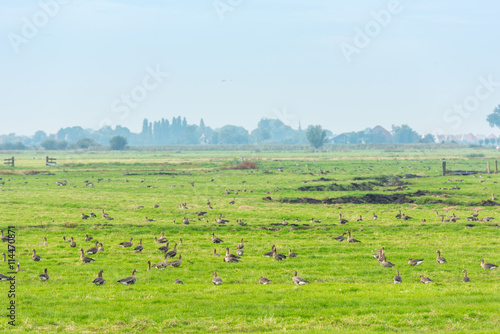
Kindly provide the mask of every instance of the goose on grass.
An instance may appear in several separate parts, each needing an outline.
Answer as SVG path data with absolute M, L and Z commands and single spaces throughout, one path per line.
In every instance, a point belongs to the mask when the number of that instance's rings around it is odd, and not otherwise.
M 103 270 L 100 270 L 98 274 L 98 277 L 94 279 L 92 283 L 96 285 L 103 285 L 106 281 L 102 276 Z
M 298 285 L 304 285 L 309 283 L 309 282 L 301 277 L 297 276 L 297 271 L 293 271 L 294 275 L 292 278 L 293 282 Z
M 123 279 L 117 281 L 117 283 L 120 283 L 126 285 L 131 285 L 135 283 L 137 278 L 135 274 L 137 271 L 135 268 L 132 272 L 132 276 L 127 277 Z
M 44 273 L 39 275 L 39 279 L 42 281 L 47 281 L 49 278 L 49 276 L 47 272 L 47 268 L 45 268 Z
M 212 282 L 214 285 L 218 285 L 222 284 L 222 279 L 219 277 L 217 277 L 217 273 L 215 272 L 213 272 L 214 278 L 213 277 Z

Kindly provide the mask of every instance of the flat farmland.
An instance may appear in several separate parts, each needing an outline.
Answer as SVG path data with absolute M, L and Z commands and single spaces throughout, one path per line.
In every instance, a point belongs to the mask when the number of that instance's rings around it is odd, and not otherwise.
M 16 156 L 16 168 L 0 167 L 0 206 L 3 231 L 15 225 L 15 259 L 23 270 L 15 274 L 16 326 L 10 326 L 6 317 L 0 324 L 1 332 L 145 333 L 322 332 L 497 332 L 500 327 L 500 269 L 482 269 L 480 259 L 500 265 L 499 188 L 500 175 L 494 173 L 495 150 L 479 154 L 471 149 L 457 150 L 363 151 L 339 151 L 327 153 L 295 152 L 210 151 L 202 152 L 133 151 L 115 152 L 51 152 L 59 167 L 45 167 L 45 152 L 6 153 L 4 157 Z M 148 270 L 148 261 L 155 265 L 165 259 L 158 249 L 167 243 L 154 243 L 164 233 L 171 251 L 177 243 L 177 254 L 169 262 L 182 257 L 181 266 Z M 95 262 L 82 263 L 80 249 L 86 251 L 95 245 L 95 241 L 102 243 L 105 250 L 89 256 Z M 243 254 L 237 263 L 223 262 L 227 246 L 232 255 L 243 237 Z M 472 175 L 442 175 L 442 161 L 447 161 L 448 168 L 480 172 Z M 383 246 L 391 267 L 383 267 L 374 256 Z M 9 282 L 1 282 L 3 309 L 7 314 Z M 287 258 L 281 261 L 262 256 L 273 247 Z M 136 268 L 136 284 L 126 286 L 116 282 L 131 275 Z M 349 230 L 358 243 L 334 240 Z M 91 284 L 101 269 L 106 283 L 100 287 Z M 295 271 L 309 283 L 297 286 L 292 279 Z M 424 260 L 418 267 L 407 264 L 409 257 Z M 39 277 L 46 267 L 50 279 L 43 283 Z M 403 279 L 401 284 L 392 283 L 397 269 Z M 0 273 L 9 273 L 8 262 L 1 262 Z M 213 272 L 223 280 L 221 285 L 212 284 Z M 462 283 L 463 270 L 467 270 L 471 283 Z M 441 264 L 436 261 L 438 249 L 447 262 Z M 259 285 L 260 276 L 270 278 L 270 284 Z M 420 275 L 431 278 L 431 284 L 420 283 Z M 32 261 L 33 249 L 41 256 L 41 261 Z M 142 238 L 142 252 L 133 251 Z M 212 233 L 224 243 L 212 243 Z M 63 240 L 63 236 L 68 240 L 73 237 L 76 247 Z M 487 160 L 491 163 L 491 174 L 486 173 Z M 131 247 L 119 246 L 133 238 Z M 3 252 L 8 253 L 7 242 L 2 242 Z M 399 212 L 410 219 L 396 218 Z M 102 211 L 114 219 L 104 219 Z M 92 212 L 97 216 L 81 219 Z M 297 257 L 288 257 L 290 249 Z M 213 257 L 214 249 L 222 256 Z M 86 234 L 94 239 L 85 242 Z

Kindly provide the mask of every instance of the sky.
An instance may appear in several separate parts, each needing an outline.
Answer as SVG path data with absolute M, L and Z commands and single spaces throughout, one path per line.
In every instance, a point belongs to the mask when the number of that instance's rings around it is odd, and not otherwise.
M 352 0 L 153 0 L 149 1 L 115 0 L 0 0 L 0 134 L 31 135 L 39 129 L 51 134 L 63 127 L 76 126 L 97 129 L 105 125 L 121 125 L 139 133 L 145 117 L 151 121 L 180 116 L 197 125 L 202 117 L 206 125 L 217 128 L 227 124 L 240 125 L 252 131 L 262 118 L 276 118 L 295 128 L 319 124 L 336 134 L 380 125 L 390 130 L 392 125 L 407 124 L 422 134 L 500 134 L 500 129 L 489 127 L 486 118 L 500 103 L 500 19 L 500 2 L 492 0 L 477 2 L 466 0 Z

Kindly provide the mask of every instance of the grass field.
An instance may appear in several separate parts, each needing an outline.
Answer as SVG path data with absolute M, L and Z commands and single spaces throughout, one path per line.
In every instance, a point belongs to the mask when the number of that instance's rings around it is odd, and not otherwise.
M 16 327 L 10 326 L 6 317 L 0 323 L 1 332 L 145 333 L 320 332 L 500 332 L 500 269 L 483 270 L 478 259 L 500 265 L 499 220 L 468 222 L 467 217 L 477 209 L 481 218 L 488 216 L 498 218 L 499 208 L 491 197 L 500 195 L 497 174 L 441 176 L 441 159 L 445 158 L 449 168 L 483 169 L 498 156 L 495 151 L 485 151 L 485 157 L 474 158 L 476 151 L 465 150 L 349 151 L 322 153 L 280 152 L 54 152 L 60 167 L 46 167 L 44 152 L 15 153 L 17 168 L 0 167 L 0 199 L 3 231 L 10 225 L 16 226 L 16 260 L 25 271 L 15 274 Z M 171 247 L 182 238 L 184 242 L 176 247 L 183 260 L 181 267 L 147 271 L 147 261 L 158 263 L 164 259 L 153 239 L 162 233 L 168 238 Z M 223 255 L 227 246 L 234 255 L 240 238 L 244 238 L 244 255 L 239 263 L 224 263 L 221 257 L 212 257 L 214 248 Z M 80 262 L 80 248 L 89 249 L 94 243 L 85 241 L 85 233 L 102 243 L 106 251 L 91 255 L 95 263 Z M 289 248 L 299 256 L 280 261 L 262 256 L 276 244 L 278 252 L 287 255 Z M 383 268 L 373 256 L 383 245 L 393 268 Z M 0 282 L 2 309 L 7 315 L 9 282 Z M 231 169 L 244 159 L 254 160 L 259 169 L 249 170 Z M 349 230 L 361 243 L 336 242 L 334 238 Z M 118 280 L 131 275 L 133 269 L 138 269 L 136 284 L 129 286 L 118 284 Z M 301 287 L 292 283 L 293 270 L 310 283 Z M 107 282 L 101 287 L 91 283 L 101 268 Z M 434 211 L 459 218 L 457 222 L 442 222 Z M 424 263 L 415 267 L 407 265 L 408 257 L 424 259 Z M 400 271 L 404 283 L 392 284 L 396 268 Z M 414 218 L 406 221 L 394 218 L 399 210 Z M 118 244 L 134 237 L 133 248 L 122 248 Z M 218 286 L 211 284 L 214 270 L 224 283 Z M 48 268 L 49 282 L 40 282 L 38 275 Z M 132 251 L 142 237 L 144 248 L 140 254 Z M 78 247 L 72 248 L 61 239 L 73 237 Z M 32 248 L 43 258 L 39 263 L 31 260 Z M 432 278 L 433 284 L 421 284 L 419 274 Z M 447 260 L 446 264 L 436 263 L 437 249 Z M 211 232 L 225 242 L 217 245 L 211 242 Z M 257 284 L 261 275 L 273 281 L 268 285 Z M 109 222 L 101 217 L 102 209 L 115 219 Z M 220 215 L 230 222 L 224 225 L 213 221 Z M 464 268 L 472 283 L 461 283 Z M 81 214 L 97 213 L 97 218 L 81 219 Z M 9 270 L 7 263 L 0 263 L 0 272 L 6 274 Z M 339 224 L 339 214 L 350 221 L 344 225 Z M 208 211 L 202 220 L 194 213 Z M 182 224 L 183 216 L 189 218 L 190 225 Z M 49 245 L 38 246 L 45 236 Z M 177 277 L 184 285 L 173 285 Z M 248 226 L 237 225 L 239 218 Z M 146 223 L 145 216 L 156 220 Z M 311 217 L 322 222 L 312 224 Z M 185 201 L 187 209 L 178 207 Z M 4 253 L 8 243 L 2 243 Z M 207 199 L 213 208 L 208 210 Z

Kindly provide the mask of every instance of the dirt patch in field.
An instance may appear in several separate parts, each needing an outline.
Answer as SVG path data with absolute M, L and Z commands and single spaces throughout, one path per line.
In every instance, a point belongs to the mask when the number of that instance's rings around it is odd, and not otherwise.
M 256 207 L 248 206 L 239 206 L 238 209 L 256 209 Z
M 405 194 L 367 194 L 361 197 L 348 196 L 344 197 L 331 198 L 323 200 L 316 199 L 312 198 L 305 198 L 290 199 L 286 198 L 279 200 L 280 202 L 287 203 L 327 204 L 344 204 L 348 203 L 357 204 L 395 204 L 414 203 L 414 199 L 410 197 L 419 197 L 424 196 L 428 194 L 428 192 L 419 190 L 419 191 L 413 193 Z
M 328 185 L 307 186 L 299 187 L 298 190 L 301 191 L 372 191 L 374 186 L 380 186 L 383 184 L 371 182 L 365 182 L 363 183 L 352 183 L 344 185 L 335 183 L 332 183 Z

